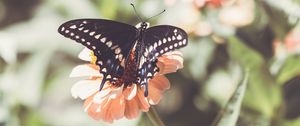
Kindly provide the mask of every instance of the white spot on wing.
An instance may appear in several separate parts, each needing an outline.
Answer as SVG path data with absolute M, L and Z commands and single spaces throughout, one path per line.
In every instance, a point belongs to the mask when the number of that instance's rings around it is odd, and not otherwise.
M 86 33 L 90 31 L 89 30 L 87 29 L 82 32 Z
M 67 30 L 66 29 L 65 33 L 69 33 L 71 31 Z
M 164 50 L 167 51 L 168 51 L 168 47 L 165 47 Z
M 171 41 L 171 39 L 172 38 L 168 37 L 168 41 Z
M 62 26 L 61 31 L 64 31 L 65 29 L 65 27 L 63 27 Z
M 96 47 L 94 46 L 91 47 L 94 49 L 96 49 Z
M 95 35 L 94 38 L 99 39 L 101 35 L 102 34 L 97 34 L 99 35 Z
M 158 42 L 158 46 L 159 46 L 163 43 L 162 42 L 160 39 Z
M 153 46 L 150 46 L 149 48 L 149 52 L 152 52 L 153 48 Z
M 100 65 L 103 65 L 103 62 L 102 61 L 98 61 L 99 66 Z
M 95 31 L 91 32 L 90 31 L 89 35 L 92 36 L 95 34 Z
M 182 38 L 183 37 L 179 34 L 177 37 L 177 40 L 181 40 Z
M 172 36 L 172 40 L 175 40 L 176 39 L 175 36 Z
M 121 51 L 121 49 L 120 48 L 116 48 L 115 50 L 115 54 L 119 54 Z
M 88 46 L 89 45 L 92 44 L 90 42 L 86 42 Z
M 71 37 L 72 36 L 76 35 L 74 33 L 70 33 Z
M 75 25 L 70 26 L 71 29 L 76 29 L 78 27 Z
M 85 27 L 82 27 L 78 28 L 78 30 L 82 31 L 84 28 Z
M 113 50 L 116 49 L 118 46 L 119 45 L 116 45 L 110 48 Z
M 183 45 L 186 45 L 186 39 L 183 40 Z
M 154 48 L 158 47 L 157 46 L 157 42 L 154 43 Z
M 105 43 L 106 39 L 104 36 L 101 40 L 101 42 Z
M 160 50 L 161 55 L 164 51 L 165 50 Z
M 166 43 L 167 41 L 165 37 L 163 40 L 163 43 Z
M 144 53 L 145 54 L 143 55 L 147 57 L 149 53 L 147 52 L 149 51 L 145 51 Z
M 79 39 L 79 36 L 77 35 L 74 37 L 77 39 Z
M 182 41 L 181 41 L 178 43 L 180 47 L 182 45 Z
M 175 49 L 178 45 L 176 42 L 174 45 Z
M 113 46 L 112 45 L 112 42 L 110 41 L 109 41 L 105 44 L 109 47 Z

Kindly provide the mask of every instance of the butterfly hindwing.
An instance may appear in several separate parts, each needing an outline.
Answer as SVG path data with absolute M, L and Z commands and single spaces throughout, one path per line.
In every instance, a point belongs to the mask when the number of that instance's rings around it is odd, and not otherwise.
M 132 48 L 136 38 L 137 38 L 138 30 L 134 27 L 130 25 L 122 23 L 109 20 L 99 19 L 79 19 L 75 20 L 72 20 L 65 23 L 60 26 L 58 30 L 60 34 L 64 35 L 65 37 L 70 38 L 82 44 L 94 52 L 94 54 L 97 58 L 96 64 L 100 67 L 100 73 L 104 76 L 101 85 L 100 90 L 105 82 L 108 80 L 114 83 L 118 78 L 122 76 L 124 69 L 124 63 L 125 58 L 129 55 L 131 48 Z

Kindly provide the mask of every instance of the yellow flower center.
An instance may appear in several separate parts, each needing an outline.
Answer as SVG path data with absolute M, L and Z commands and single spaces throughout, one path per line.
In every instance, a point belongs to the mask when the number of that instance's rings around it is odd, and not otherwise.
M 92 60 L 89 62 L 92 64 L 96 64 L 97 57 L 95 56 L 93 51 L 91 51 L 90 54 L 90 56 Z

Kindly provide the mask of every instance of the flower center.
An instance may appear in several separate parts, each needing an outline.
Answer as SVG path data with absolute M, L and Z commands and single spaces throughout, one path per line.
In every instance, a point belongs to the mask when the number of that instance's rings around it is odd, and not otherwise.
M 123 75 L 114 83 L 112 84 L 116 87 L 119 87 L 123 85 L 124 83 L 124 88 L 126 88 L 126 87 L 131 85 L 136 82 L 137 76 L 136 78 L 137 69 L 137 65 L 135 61 L 134 51 L 133 50 L 130 54 L 130 56 L 128 60 L 129 60 L 125 65 L 125 69 Z M 97 57 L 95 56 L 93 51 L 91 51 L 89 55 L 91 58 L 91 59 L 90 63 L 95 65 L 97 60 Z
M 91 51 L 89 57 L 90 55 L 91 59 L 90 63 L 95 65 L 96 63 L 97 57 L 95 56 L 93 51 Z
M 118 87 L 122 86 L 124 83 L 124 88 L 126 88 L 126 87 L 131 85 L 136 82 L 137 77 L 136 73 L 137 75 L 137 65 L 135 61 L 134 51 L 133 50 L 130 54 L 129 61 L 126 63 L 124 72 L 123 74 L 114 85 Z

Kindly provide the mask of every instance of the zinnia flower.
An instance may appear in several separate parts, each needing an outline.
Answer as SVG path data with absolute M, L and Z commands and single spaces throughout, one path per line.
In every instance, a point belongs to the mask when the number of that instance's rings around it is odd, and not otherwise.
M 96 58 L 93 54 L 91 50 L 86 48 L 79 54 L 79 58 L 86 61 L 90 61 L 90 64 L 79 65 L 72 70 L 70 77 L 87 77 L 87 79 L 80 81 L 73 85 L 71 91 L 73 98 L 80 98 L 85 101 L 83 107 L 84 105 L 84 111 L 88 113 L 88 115 L 96 120 L 101 120 L 112 123 L 115 120 L 125 117 L 128 119 L 132 119 L 137 117 L 141 111 L 146 112 L 149 110 L 150 105 L 154 105 L 158 104 L 162 97 L 163 92 L 170 87 L 170 83 L 168 79 L 163 75 L 165 74 L 175 72 L 179 69 L 183 67 L 183 62 L 182 53 L 178 51 L 175 51 L 167 53 L 158 58 L 157 65 L 161 71 L 153 77 L 149 82 L 149 93 L 148 97 L 144 97 L 144 88 L 139 85 L 141 84 L 132 84 L 126 87 L 123 86 L 117 87 L 107 81 L 100 92 L 99 89 L 102 78 L 99 72 L 99 67 L 95 64 Z

